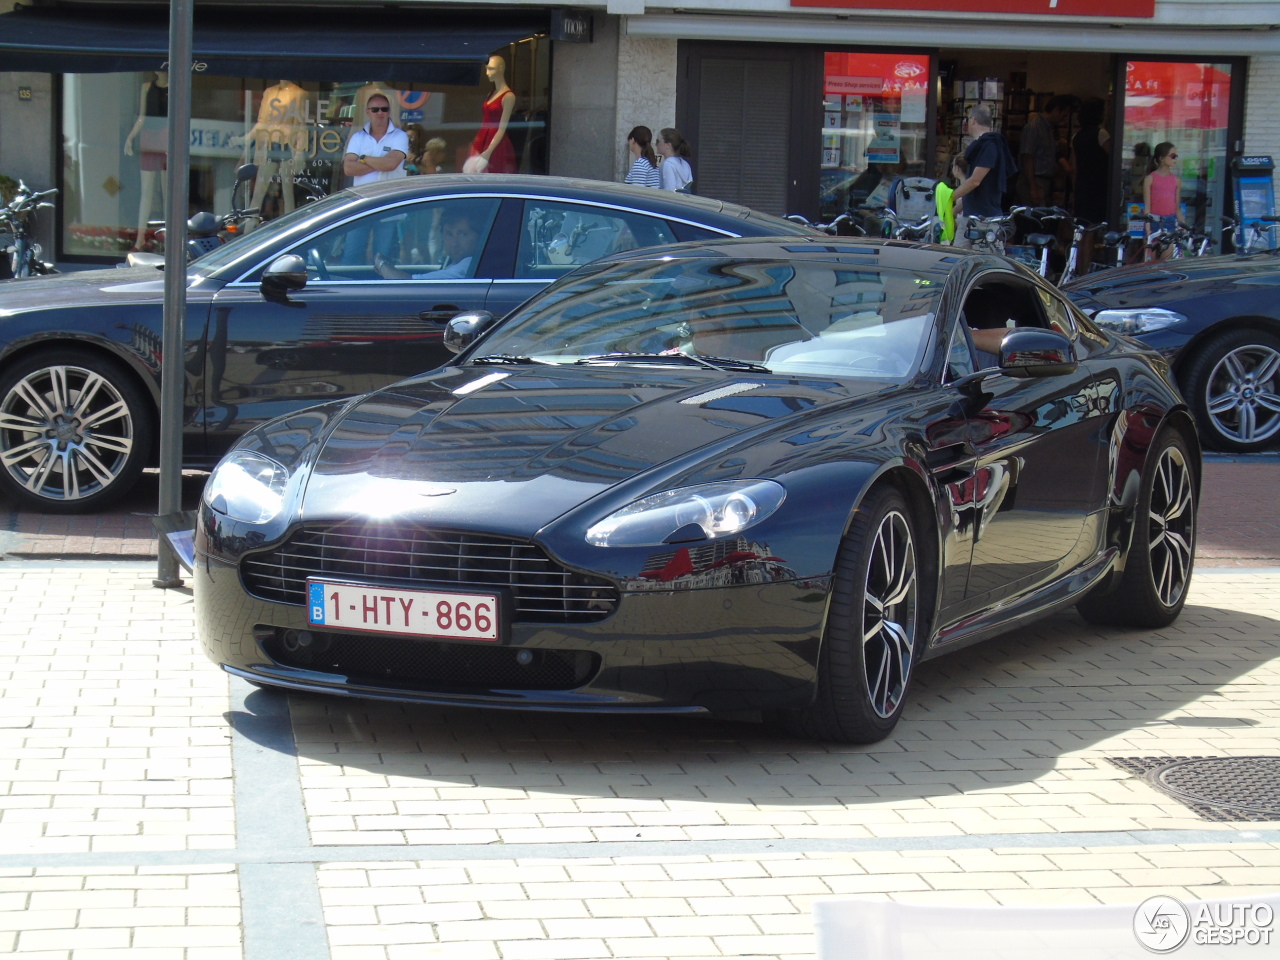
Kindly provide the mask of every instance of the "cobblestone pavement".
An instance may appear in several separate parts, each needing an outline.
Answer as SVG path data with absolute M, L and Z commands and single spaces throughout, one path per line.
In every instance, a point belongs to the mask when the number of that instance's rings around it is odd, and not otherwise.
M 788 739 L 754 725 L 694 719 L 539 715 L 406 706 L 256 690 L 209 665 L 194 640 L 190 593 L 151 587 L 152 564 L 0 563 L 0 739 L 0 949 L 28 960 L 406 960 L 410 958 L 813 957 L 811 901 L 831 894 L 954 905 L 1136 903 L 1157 892 L 1192 899 L 1273 893 L 1280 874 L 1280 823 L 1208 820 L 1111 761 L 1115 758 L 1275 756 L 1280 722 L 1280 571 L 1201 569 L 1182 618 L 1164 631 L 1100 631 L 1070 613 L 922 666 L 897 733 L 874 747 L 841 747 Z

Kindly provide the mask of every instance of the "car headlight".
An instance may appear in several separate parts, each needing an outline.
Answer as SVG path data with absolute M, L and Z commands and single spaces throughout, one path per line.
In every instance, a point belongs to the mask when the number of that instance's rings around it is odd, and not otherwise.
M 248 451 L 233 451 L 218 464 L 206 485 L 203 495 L 204 501 L 213 509 L 233 519 L 250 523 L 264 523 L 276 517 L 282 510 L 290 472 L 279 463 L 260 454 Z
M 1158 307 L 1130 309 L 1112 309 L 1102 310 L 1092 318 L 1100 327 L 1113 332 L 1133 336 L 1158 330 L 1187 321 L 1184 315 Z
M 586 533 L 587 542 L 597 546 L 653 546 L 669 543 L 715 538 L 739 533 L 769 516 L 780 506 L 785 498 L 785 489 L 777 482 L 766 480 L 741 480 L 708 483 L 666 491 L 641 498 L 594 524 Z

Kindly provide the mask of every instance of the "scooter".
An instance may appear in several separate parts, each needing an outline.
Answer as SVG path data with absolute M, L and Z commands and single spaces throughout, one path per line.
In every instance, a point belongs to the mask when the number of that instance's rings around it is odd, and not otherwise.
M 187 222 L 188 233 L 187 246 L 188 262 L 195 260 L 240 234 L 243 221 L 258 214 L 257 209 L 244 209 L 238 207 L 220 216 L 204 211 L 195 214 Z M 141 266 L 163 267 L 165 260 L 165 255 L 151 252 L 131 251 L 126 257 L 125 263 L 117 265 L 123 268 Z M 243 186 L 253 180 L 257 174 L 256 164 L 248 163 L 237 168 L 232 194 L 233 205 Z M 163 220 L 149 225 L 161 227 L 157 234 L 163 236 Z
M 52 209 L 55 204 L 45 199 L 58 193 L 57 188 L 39 192 L 32 191 L 20 179 L 18 189 L 10 203 L 0 208 L 0 247 L 6 255 L 4 263 L 12 278 L 25 278 L 38 275 L 54 274 L 58 272 L 52 264 L 42 260 L 42 248 L 31 236 L 36 211 L 42 209 Z

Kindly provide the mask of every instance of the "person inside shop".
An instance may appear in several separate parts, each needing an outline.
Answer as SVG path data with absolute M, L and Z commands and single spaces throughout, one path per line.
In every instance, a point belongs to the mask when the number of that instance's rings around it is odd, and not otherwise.
M 1020 204 L 1032 206 L 1046 206 L 1051 204 L 1053 180 L 1061 165 L 1058 154 L 1057 126 L 1068 119 L 1075 101 L 1068 95 L 1058 95 L 1049 99 L 1044 110 L 1031 116 L 1021 133 L 1019 155 L 1020 176 L 1017 197 Z
M 393 266 L 382 253 L 375 254 L 374 267 L 379 276 L 388 279 L 440 280 L 451 279 L 469 279 L 473 271 L 472 266 L 480 239 L 480 231 L 476 225 L 478 217 L 465 207 L 450 205 L 441 216 L 442 245 L 446 261 L 441 268 L 418 274 L 410 274 Z
M 156 174 L 167 170 L 168 73 L 163 71 L 154 74 L 141 87 L 138 118 L 124 141 L 123 151 L 126 156 L 134 156 L 134 140 L 139 138 L 140 150 L 139 156 L 141 193 L 138 215 L 138 224 L 133 250 L 142 250 L 145 244 L 155 196 Z M 160 177 L 162 204 L 167 197 L 167 183 L 164 177 Z
M 1090 224 L 1102 223 L 1107 218 L 1107 197 L 1112 144 L 1104 124 L 1105 102 L 1099 98 L 1091 98 L 1083 102 L 1080 113 L 1080 129 L 1072 140 L 1071 163 L 1073 184 L 1074 216 Z M 1083 264 L 1091 264 L 1098 231 L 1088 231 L 1082 237 L 1080 255 Z
M 407 176 L 404 165 L 410 149 L 407 133 L 390 122 L 390 99 L 385 93 L 375 92 L 367 98 L 365 109 L 368 120 L 363 127 L 353 132 L 348 140 L 343 167 L 344 173 L 352 177 L 355 185 L 401 178 Z M 347 234 L 340 261 L 344 265 L 369 263 L 369 240 L 372 235 L 372 254 L 392 255 L 396 239 L 396 223 L 390 218 L 358 226 Z
M 657 188 L 661 188 L 661 179 L 658 167 L 658 159 L 652 145 L 652 131 L 646 126 L 635 126 L 627 136 L 628 149 L 633 158 L 633 162 L 623 181 L 628 184 Z
M 957 235 L 965 238 L 965 247 L 972 246 L 972 241 L 966 237 L 966 225 L 970 217 L 999 217 L 1003 215 L 1002 200 L 1006 185 L 1016 171 L 1016 163 L 1003 136 L 992 129 L 992 115 L 990 107 L 980 103 L 970 108 L 964 123 L 965 134 L 973 138 L 962 157 L 968 174 L 952 194 L 953 208 L 957 215 L 956 222 Z
M 677 129 L 671 128 L 662 128 L 656 142 L 656 152 L 660 159 L 659 175 L 662 189 L 671 191 L 689 193 L 693 178 L 693 173 L 690 162 L 691 150 L 688 143 Z

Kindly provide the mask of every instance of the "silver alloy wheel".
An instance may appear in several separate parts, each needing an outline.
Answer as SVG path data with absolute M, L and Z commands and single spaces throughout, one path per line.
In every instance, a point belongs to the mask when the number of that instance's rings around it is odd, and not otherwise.
M 865 586 L 862 639 L 863 662 L 872 709 L 882 718 L 891 718 L 900 706 L 911 670 L 917 626 L 917 588 L 914 546 L 908 521 L 899 511 L 893 510 L 884 516 L 872 541 Z
M 1220 359 L 1210 372 L 1205 389 L 1206 410 L 1216 429 L 1227 439 L 1240 443 L 1257 444 L 1265 441 L 1280 432 L 1280 353 L 1264 344 L 1246 344 L 1232 350 Z
M 1156 465 L 1149 506 L 1148 529 L 1151 576 L 1156 593 L 1161 603 L 1168 607 L 1175 605 L 1181 598 L 1187 586 L 1192 565 L 1195 534 L 1195 515 L 1192 479 L 1182 450 L 1172 444 L 1163 450 Z
M 134 444 L 135 427 L 130 409 L 118 388 L 101 374 L 81 366 L 51 365 L 35 370 L 16 382 L 0 401 L 0 465 L 19 486 L 46 500 L 77 501 L 101 492 L 123 472 Z

